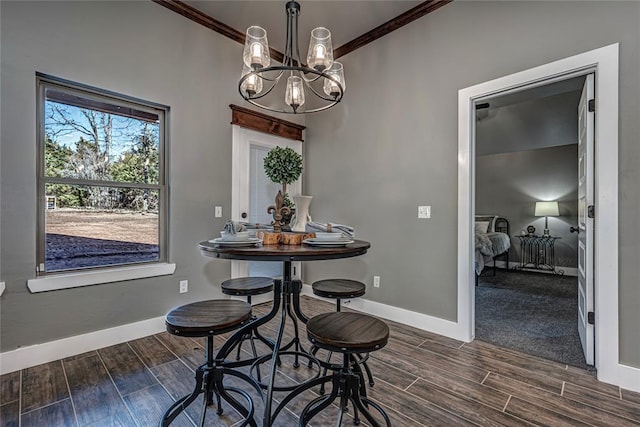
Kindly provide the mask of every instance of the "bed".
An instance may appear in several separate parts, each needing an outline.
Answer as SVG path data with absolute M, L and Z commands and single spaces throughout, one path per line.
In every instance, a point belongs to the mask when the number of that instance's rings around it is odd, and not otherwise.
M 493 272 L 495 276 L 496 268 L 496 259 L 501 258 L 505 261 L 507 268 L 509 264 L 509 249 L 511 245 L 509 231 L 509 223 L 507 219 L 492 215 L 476 215 L 475 222 L 475 265 L 476 279 L 482 272 L 487 265 L 492 262 Z

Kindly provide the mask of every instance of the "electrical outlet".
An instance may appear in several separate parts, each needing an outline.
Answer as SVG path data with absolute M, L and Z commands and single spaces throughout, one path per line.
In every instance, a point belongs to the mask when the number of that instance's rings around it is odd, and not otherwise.
M 179 293 L 187 293 L 188 291 L 188 280 L 181 280 L 180 282 L 179 289 Z
M 222 206 L 215 206 L 215 214 L 214 214 L 216 218 L 221 218 L 223 214 Z
M 380 286 L 380 276 L 373 276 L 373 285 L 375 288 L 379 288 Z
M 431 206 L 418 206 L 418 218 L 430 218 L 431 214 Z

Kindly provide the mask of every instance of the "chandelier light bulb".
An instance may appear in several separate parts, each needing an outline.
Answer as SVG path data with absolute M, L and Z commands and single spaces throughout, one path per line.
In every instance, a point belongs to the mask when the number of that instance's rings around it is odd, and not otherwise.
M 336 80 L 326 79 L 324 81 L 323 89 L 325 94 L 333 98 L 339 97 L 341 91 L 343 94 L 346 88 L 343 67 L 342 63 L 338 62 L 333 62 L 332 66 L 327 70 L 326 69 L 325 74 Z M 339 84 L 342 88 L 342 90 L 340 89 Z
M 258 94 L 262 91 L 263 87 L 263 83 L 262 79 L 256 74 L 250 68 L 245 65 L 243 68 L 242 77 L 249 75 L 241 84 L 241 90 L 245 92 L 249 97 L 254 96 Z
M 295 111 L 305 103 L 305 95 L 302 78 L 297 76 L 291 76 L 287 78 L 287 83 L 285 97 L 285 102 Z
M 254 70 L 264 68 L 270 66 L 270 57 L 266 30 L 258 26 L 252 26 L 247 29 L 243 54 L 243 60 L 244 64 Z
M 316 60 L 320 60 L 324 59 L 325 55 L 325 49 L 323 45 L 319 44 L 315 46 L 315 58 Z
M 254 69 L 257 65 L 262 65 L 262 50 L 263 52 L 262 45 L 259 43 L 253 43 L 251 46 L 251 65 Z
M 331 32 L 327 29 L 323 27 L 319 27 L 312 30 L 307 59 L 307 63 L 310 68 L 313 68 L 321 72 L 331 66 L 333 62 L 333 53 L 331 37 Z

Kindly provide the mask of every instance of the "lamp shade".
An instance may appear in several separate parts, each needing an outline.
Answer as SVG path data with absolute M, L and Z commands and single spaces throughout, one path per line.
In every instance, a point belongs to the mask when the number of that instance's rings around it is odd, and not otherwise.
M 558 202 L 554 201 L 546 202 L 542 202 L 540 201 L 535 203 L 535 209 L 534 216 L 559 216 L 559 211 Z

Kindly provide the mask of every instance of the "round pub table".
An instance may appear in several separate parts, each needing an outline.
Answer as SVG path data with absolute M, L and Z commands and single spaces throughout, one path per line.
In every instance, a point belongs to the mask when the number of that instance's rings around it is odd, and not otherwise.
M 274 388 L 274 381 L 279 353 L 294 344 L 298 347 L 297 339 L 281 348 L 287 314 L 294 320 L 294 328 L 298 329 L 293 314 L 304 323 L 308 320 L 300 310 L 300 295 L 303 284 L 298 280 L 292 280 L 291 263 L 297 261 L 307 261 L 340 259 L 354 257 L 365 254 L 371 246 L 369 242 L 357 240 L 353 242 L 344 246 L 311 246 L 306 244 L 298 245 L 263 245 L 243 247 L 231 246 L 223 246 L 207 241 L 199 242 L 199 249 L 204 256 L 213 258 L 252 261 L 282 262 L 282 280 L 274 282 L 274 297 L 273 306 L 270 312 L 264 316 L 236 331 L 219 350 L 217 359 L 225 359 L 232 350 L 236 342 L 252 328 L 256 328 L 274 318 L 280 313 L 280 320 L 271 358 L 271 365 L 264 405 L 263 427 L 270 427 L 278 414 L 284 408 L 281 403 L 272 414 L 272 404 Z M 233 362 L 226 365 L 232 368 Z

